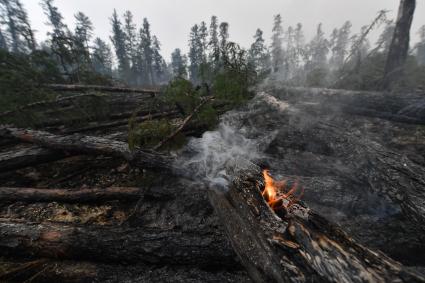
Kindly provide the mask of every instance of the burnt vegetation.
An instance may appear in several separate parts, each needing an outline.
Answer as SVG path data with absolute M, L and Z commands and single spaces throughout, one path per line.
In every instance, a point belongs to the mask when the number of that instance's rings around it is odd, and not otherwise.
M 138 27 L 131 11 L 120 14 L 115 9 L 110 17 L 111 34 L 109 39 L 97 38 L 91 20 L 82 12 L 75 13 L 75 26 L 68 25 L 53 0 L 41 0 L 49 30 L 45 41 L 37 40 L 22 0 L 0 0 L 0 282 L 425 282 L 425 95 L 425 26 L 411 32 L 416 0 L 401 0 L 397 18 L 391 19 L 383 9 L 358 31 L 353 31 L 350 20 L 329 32 L 319 23 L 312 38 L 305 38 L 302 24 L 288 25 L 280 14 L 274 15 L 270 41 L 259 28 L 254 33 L 252 45 L 244 47 L 230 40 L 231 25 L 213 15 L 209 21 L 196 24 L 188 31 L 187 53 L 177 47 L 166 61 L 159 41 L 146 17 Z M 381 31 L 377 42 L 372 42 L 371 32 Z M 418 43 L 411 40 L 413 32 L 418 32 Z

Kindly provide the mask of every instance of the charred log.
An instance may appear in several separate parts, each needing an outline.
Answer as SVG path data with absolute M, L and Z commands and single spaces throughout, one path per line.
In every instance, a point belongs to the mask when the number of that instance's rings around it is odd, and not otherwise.
M 0 187 L 0 199 L 1 203 L 8 202 L 57 202 L 76 203 L 99 202 L 111 200 L 136 201 L 141 195 L 142 189 L 139 188 L 125 187 L 92 188 L 88 189 L 84 188 L 80 189 L 51 189 L 29 188 L 20 188 Z
M 235 263 L 234 253 L 221 233 L 213 229 L 182 230 L 178 229 L 141 227 L 134 228 L 122 226 L 109 227 L 92 225 L 88 226 L 66 225 L 47 223 L 35 223 L 12 221 L 2 219 L 0 223 L 0 255 L 12 255 L 33 256 L 58 259 L 92 260 L 100 262 L 122 262 L 133 263 L 140 262 L 158 264 L 209 266 L 223 266 Z
M 263 198 L 260 191 L 264 185 L 258 173 L 239 176 L 235 180 L 227 193 L 223 193 L 215 191 L 210 192 L 210 199 L 225 228 L 233 247 L 251 278 L 256 282 L 425 282 L 425 278 L 411 272 L 399 263 L 378 252 L 373 251 L 357 243 L 349 237 L 338 227 L 330 223 L 325 219 L 302 205 L 294 205 L 281 219 L 272 211 Z

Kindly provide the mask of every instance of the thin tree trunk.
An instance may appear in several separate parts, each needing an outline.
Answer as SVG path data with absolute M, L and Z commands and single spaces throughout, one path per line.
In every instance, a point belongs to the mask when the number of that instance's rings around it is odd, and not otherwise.
M 398 13 L 397 20 L 392 40 L 387 58 L 383 83 L 383 88 L 388 89 L 392 87 L 403 75 L 409 47 L 410 37 L 410 31 L 416 4 L 416 0 L 401 0 Z

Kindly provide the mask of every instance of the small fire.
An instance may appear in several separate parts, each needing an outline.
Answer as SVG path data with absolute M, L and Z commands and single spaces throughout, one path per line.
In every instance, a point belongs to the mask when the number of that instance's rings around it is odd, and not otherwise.
M 272 178 L 269 174 L 269 170 L 263 170 L 263 174 L 265 182 L 265 187 L 262 193 L 263 197 L 267 202 L 270 207 L 276 212 L 282 211 L 285 212 L 295 204 L 299 201 L 303 193 L 303 189 L 298 197 L 294 194 L 298 191 L 298 182 L 295 182 L 289 190 L 286 187 L 286 181 L 277 181 Z

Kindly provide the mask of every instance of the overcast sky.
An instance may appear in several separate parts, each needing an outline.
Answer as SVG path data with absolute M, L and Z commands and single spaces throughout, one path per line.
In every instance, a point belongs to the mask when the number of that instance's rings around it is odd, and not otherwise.
M 95 34 L 105 40 L 109 38 L 111 29 L 109 19 L 115 7 L 120 15 L 129 10 L 134 14 L 136 23 L 140 25 L 146 16 L 151 24 L 153 34 L 157 35 L 162 44 L 162 53 L 168 61 L 171 53 L 176 48 L 180 48 L 187 52 L 189 30 L 191 26 L 204 20 L 209 24 L 209 20 L 212 14 L 218 16 L 219 20 L 230 22 L 230 38 L 246 47 L 251 44 L 253 35 L 256 29 L 260 28 L 264 31 L 266 40 L 270 40 L 273 15 L 281 13 L 285 27 L 302 22 L 308 39 L 314 34 L 316 26 L 319 22 L 323 23 L 325 31 L 328 35 L 333 28 L 341 26 L 345 20 L 350 20 L 353 24 L 353 31 L 358 32 L 361 26 L 369 24 L 374 18 L 379 10 L 383 9 L 390 10 L 390 17 L 395 17 L 400 0 L 55 0 L 56 5 L 64 17 L 67 24 L 73 29 L 75 12 L 81 11 L 90 17 L 95 27 Z M 33 27 L 37 32 L 37 39 L 45 39 L 48 28 L 45 24 L 46 18 L 39 4 L 41 0 L 22 0 L 28 11 Z M 425 0 L 418 0 L 412 30 L 413 42 L 417 39 L 416 33 L 420 26 L 425 25 Z M 372 34 L 372 43 L 376 40 L 376 34 Z

